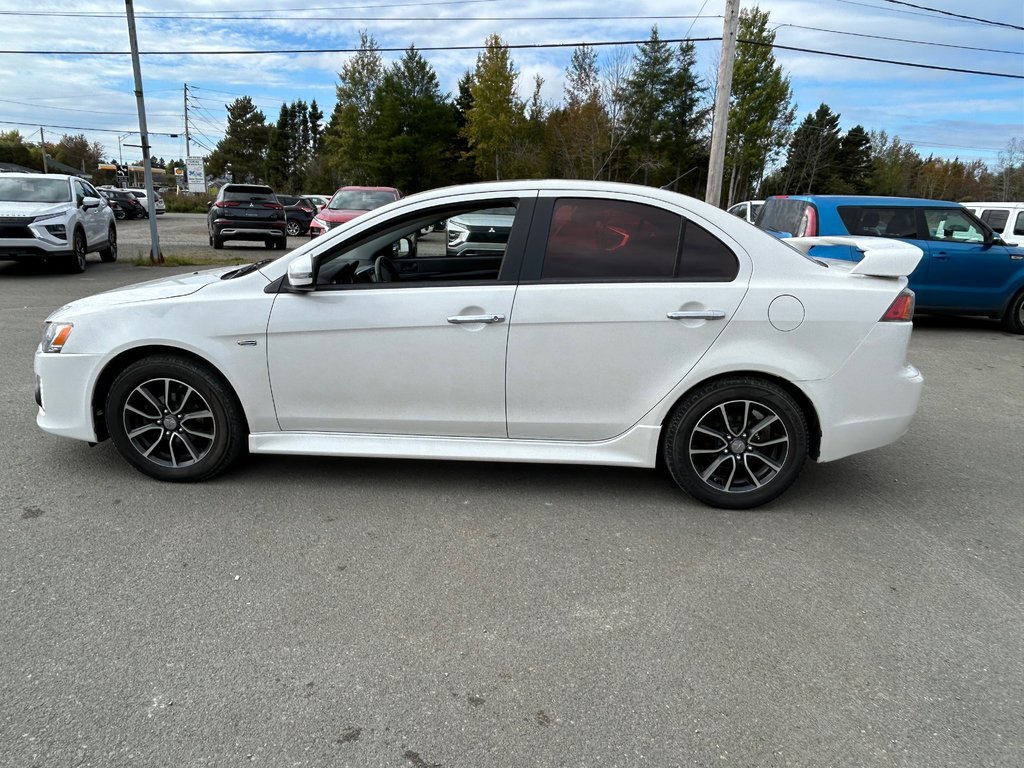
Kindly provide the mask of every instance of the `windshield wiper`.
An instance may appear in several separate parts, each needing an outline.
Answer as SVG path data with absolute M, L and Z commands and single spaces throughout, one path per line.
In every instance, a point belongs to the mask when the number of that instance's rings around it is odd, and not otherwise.
M 250 274 L 273 261 L 275 259 L 266 259 L 247 264 L 237 269 L 224 274 L 221 278 L 223 280 L 235 278 Z

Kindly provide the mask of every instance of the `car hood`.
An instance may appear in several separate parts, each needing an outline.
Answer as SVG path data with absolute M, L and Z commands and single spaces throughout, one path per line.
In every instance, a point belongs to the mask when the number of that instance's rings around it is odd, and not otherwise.
M 317 214 L 322 220 L 334 223 L 343 223 L 368 212 L 367 210 L 344 209 L 330 209 L 325 207 Z
M 0 201 L 0 217 L 36 217 L 52 213 L 61 213 L 68 210 L 71 206 L 71 201 L 56 203 L 20 202 L 6 201 Z
M 48 320 L 74 312 L 101 310 L 111 306 L 167 299 L 190 295 L 213 283 L 219 282 L 222 275 L 238 269 L 237 265 L 162 278 L 115 289 L 76 300 L 62 307 L 52 314 Z

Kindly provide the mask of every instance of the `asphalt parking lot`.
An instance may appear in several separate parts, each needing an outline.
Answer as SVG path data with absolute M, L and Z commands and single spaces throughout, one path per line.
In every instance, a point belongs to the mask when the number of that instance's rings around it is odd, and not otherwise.
M 770 507 L 744 512 L 713 510 L 688 500 L 659 472 L 608 468 L 469 463 L 254 457 L 210 483 L 183 486 L 154 483 L 128 467 L 108 443 L 92 448 L 45 434 L 34 425 L 32 358 L 46 314 L 75 297 L 183 270 L 93 262 L 83 275 L 56 275 L 0 263 L 3 536 L 0 540 L 0 670 L 0 764 L 14 766 L 307 766 L 488 768 L 514 766 L 1018 766 L 1024 763 L 1024 460 L 1024 340 L 985 320 L 919 318 L 910 351 L 927 378 L 923 405 L 907 436 L 892 446 L 828 465 L 809 464 L 791 490 Z M 131 229 L 121 226 L 122 259 Z

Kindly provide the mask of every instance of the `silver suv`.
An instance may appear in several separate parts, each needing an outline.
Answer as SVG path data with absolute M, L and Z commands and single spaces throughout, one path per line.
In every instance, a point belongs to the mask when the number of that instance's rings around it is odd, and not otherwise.
M 106 263 L 117 259 L 117 237 L 113 211 L 92 185 L 78 177 L 59 174 L 0 173 L 0 260 L 56 263 L 71 272 L 84 272 L 87 253 L 96 251 Z

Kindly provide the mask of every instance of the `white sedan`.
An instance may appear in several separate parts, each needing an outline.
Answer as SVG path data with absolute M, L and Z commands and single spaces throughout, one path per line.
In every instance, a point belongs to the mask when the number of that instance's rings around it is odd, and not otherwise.
M 212 478 L 245 453 L 576 463 L 647 467 L 663 462 L 676 483 L 695 498 L 717 507 L 748 508 L 774 500 L 794 481 L 807 457 L 823 463 L 891 443 L 906 431 L 919 404 L 923 377 L 906 359 L 914 302 L 905 280 L 922 255 L 915 247 L 882 239 L 856 239 L 865 256 L 860 262 L 824 262 L 804 255 L 816 241 L 781 241 L 710 205 L 670 192 L 641 186 L 568 181 L 490 183 L 432 190 L 369 212 L 275 260 L 158 280 L 74 301 L 50 315 L 35 360 L 39 427 L 50 433 L 93 443 L 109 437 L 125 459 L 146 474 L 167 482 Z M 446 255 L 443 237 L 415 237 L 431 223 L 504 206 L 515 210 L 503 247 L 476 255 Z

